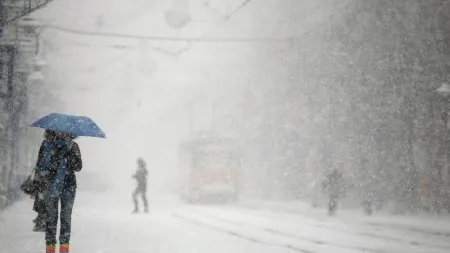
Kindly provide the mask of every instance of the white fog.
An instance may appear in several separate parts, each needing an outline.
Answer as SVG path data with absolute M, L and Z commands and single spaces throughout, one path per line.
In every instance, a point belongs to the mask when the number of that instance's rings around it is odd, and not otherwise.
M 175 253 L 283 253 L 360 252 L 383 253 L 406 252 L 448 252 L 450 247 L 450 137 L 448 128 L 450 97 L 450 3 L 437 0 L 179 0 L 0 0 L 0 107 L 0 252 Z M 99 129 L 83 121 L 80 116 L 89 117 Z

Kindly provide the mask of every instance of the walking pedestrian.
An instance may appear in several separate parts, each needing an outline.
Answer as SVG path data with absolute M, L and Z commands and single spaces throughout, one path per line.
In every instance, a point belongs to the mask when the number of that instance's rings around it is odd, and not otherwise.
M 58 132 L 54 132 L 54 137 L 45 139 L 42 144 L 39 153 L 37 168 L 44 185 L 43 198 L 45 213 L 45 231 L 46 253 L 55 253 L 57 243 L 56 236 L 57 232 L 58 216 L 60 218 L 59 249 L 59 253 L 68 253 L 71 233 L 71 217 L 77 188 L 75 172 L 81 171 L 82 167 L 81 153 L 78 144 L 74 142 L 75 136 L 66 133 Z M 58 206 L 60 202 L 61 210 L 59 211 Z
M 137 171 L 133 174 L 132 178 L 136 179 L 137 183 L 137 186 L 134 191 L 132 197 L 133 197 L 134 207 L 133 213 L 137 213 L 139 212 L 139 208 L 138 197 L 140 195 L 142 199 L 144 207 L 144 211 L 148 214 L 148 203 L 146 193 L 147 195 L 147 179 L 148 173 L 145 162 L 142 158 L 138 158 L 137 163 L 138 167 Z
M 329 196 L 328 207 L 328 214 L 330 215 L 334 215 L 337 210 L 338 205 L 338 201 L 344 194 L 344 181 L 342 175 L 337 169 L 333 169 L 330 173 L 326 175 L 326 178 L 323 183 L 323 188 L 328 196 Z

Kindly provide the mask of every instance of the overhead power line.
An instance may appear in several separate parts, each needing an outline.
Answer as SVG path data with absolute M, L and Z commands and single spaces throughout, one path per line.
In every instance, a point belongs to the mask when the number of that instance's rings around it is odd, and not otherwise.
M 198 37 L 181 37 L 159 36 L 151 36 L 132 34 L 127 34 L 107 32 L 98 32 L 90 31 L 68 28 L 60 26 L 54 25 L 47 25 L 43 27 L 50 29 L 73 34 L 92 36 L 107 37 L 121 38 L 128 39 L 149 40 L 154 41 L 162 41 L 171 42 L 169 41 L 177 42 L 181 41 L 186 42 L 218 42 L 216 43 L 225 42 L 282 42 L 290 39 L 287 38 L 231 38 L 208 38 L 204 36 Z
M 46 25 L 43 27 L 50 29 L 67 33 L 79 35 L 105 37 L 115 38 L 132 39 L 153 41 L 176 42 L 186 42 L 190 43 L 194 42 L 199 43 L 250 43 L 254 42 L 267 43 L 275 43 L 290 42 L 304 37 L 314 31 L 318 26 L 314 26 L 306 31 L 296 36 L 288 37 L 278 37 L 280 38 L 272 37 L 237 37 L 233 38 L 221 37 L 210 37 L 211 34 L 215 29 L 210 30 L 201 36 L 195 37 L 185 37 L 163 36 L 153 36 L 147 35 L 131 34 L 108 32 L 100 32 L 69 28 L 56 25 Z M 253 0 L 246 0 L 234 10 L 223 18 L 221 23 L 214 27 L 220 26 L 220 25 L 252 1 Z M 312 12 L 316 12 L 326 7 L 322 5 Z M 347 1 L 344 8 L 354 2 L 355 1 Z M 336 6 L 341 1 L 336 1 Z
M 232 11 L 222 18 L 226 20 L 229 19 L 245 7 L 253 0 L 245 0 Z

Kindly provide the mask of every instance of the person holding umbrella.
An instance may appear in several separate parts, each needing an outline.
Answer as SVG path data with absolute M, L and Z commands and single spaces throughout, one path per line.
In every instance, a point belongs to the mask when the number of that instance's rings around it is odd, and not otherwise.
M 59 253 L 68 253 L 71 233 L 71 221 L 77 186 L 75 172 L 81 171 L 82 167 L 82 162 L 80 149 L 78 145 L 74 140 L 77 136 L 88 136 L 105 138 L 105 134 L 100 129 L 90 118 L 54 113 L 43 118 L 32 124 L 35 127 L 43 128 L 52 133 L 52 138 L 46 138 L 42 143 L 39 153 L 37 164 L 37 172 L 43 185 L 43 197 L 45 216 L 45 231 L 46 253 L 55 253 L 57 241 L 56 236 L 58 220 L 58 216 L 60 216 Z M 61 211 L 58 210 L 59 203 L 61 203 Z
M 46 253 L 55 253 L 57 241 L 56 237 L 58 218 L 59 215 L 61 222 L 60 229 L 59 241 L 60 247 L 60 253 L 68 253 L 71 233 L 71 218 L 76 192 L 76 179 L 75 172 L 81 171 L 82 167 L 81 153 L 78 144 L 73 141 L 74 137 L 67 133 L 59 132 L 55 132 L 55 139 L 45 139 L 41 145 L 40 154 L 37 165 L 39 175 L 44 185 L 43 198 L 45 214 L 45 229 Z M 57 210 L 59 202 L 61 205 L 61 211 Z

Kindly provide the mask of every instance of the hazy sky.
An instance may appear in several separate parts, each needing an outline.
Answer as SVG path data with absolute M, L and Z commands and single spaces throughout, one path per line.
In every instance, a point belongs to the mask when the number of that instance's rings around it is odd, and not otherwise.
M 48 66 L 48 80 L 55 84 L 67 106 L 67 113 L 88 115 L 97 121 L 107 134 L 108 140 L 80 139 L 86 167 L 85 175 L 96 173 L 110 183 L 133 185 L 130 175 L 135 168 L 135 157 L 142 156 L 148 160 L 155 188 L 167 182 L 163 178 L 173 182 L 177 161 L 177 146 L 180 140 L 187 137 L 188 131 L 187 103 L 194 102 L 194 130 L 210 129 L 212 120 L 212 101 L 216 101 L 216 127 L 225 134 L 233 123 L 225 120 L 239 118 L 239 103 L 243 102 L 242 92 L 258 73 L 255 53 L 261 45 L 257 43 L 236 43 L 170 42 L 95 36 L 67 33 L 53 28 L 61 28 L 94 32 L 131 34 L 143 36 L 195 37 L 222 38 L 281 37 L 294 36 L 308 31 L 331 11 L 333 5 L 323 4 L 332 0 L 314 1 L 302 1 L 301 8 L 291 8 L 291 13 L 286 13 L 286 7 L 293 4 L 295 0 L 283 1 L 274 0 L 253 1 L 229 18 L 225 19 L 243 0 L 212 1 L 189 0 L 161 1 L 136 0 L 130 1 L 102 0 L 54 1 L 36 15 L 49 27 L 43 30 L 43 50 Z M 176 6 L 184 6 L 193 20 L 180 31 L 169 27 L 164 18 L 164 12 Z M 286 22 L 295 18 L 301 25 L 293 27 Z M 176 57 L 167 52 L 176 52 L 188 48 L 185 52 Z M 273 80 L 282 74 L 270 73 Z M 273 48 L 286 46 L 273 44 Z
M 107 134 L 108 140 L 80 139 L 85 165 L 85 175 L 95 173 L 99 175 L 107 181 L 131 186 L 134 182 L 130 178 L 130 174 L 135 168 L 135 157 L 142 156 L 148 160 L 150 169 L 150 178 L 154 178 L 153 186 L 158 188 L 157 182 L 164 184 L 162 178 L 172 180 L 177 161 L 176 152 L 179 140 L 186 137 L 188 130 L 187 117 L 185 107 L 187 102 L 196 101 L 194 114 L 196 119 L 196 128 L 207 128 L 211 117 L 210 103 L 211 97 L 226 93 L 227 87 L 239 86 L 248 70 L 241 68 L 238 72 L 233 62 L 242 61 L 252 51 L 248 44 L 215 44 L 176 42 L 167 43 L 155 41 L 79 35 L 62 32 L 50 27 L 57 26 L 76 30 L 133 34 L 147 36 L 200 37 L 212 31 L 211 36 L 225 37 L 234 36 L 248 36 L 251 26 L 251 18 L 238 15 L 227 23 L 215 29 L 220 19 L 218 14 L 228 12 L 241 1 L 229 1 L 225 4 L 220 1 L 212 1 L 210 6 L 215 11 L 201 8 L 201 1 L 189 1 L 188 11 L 192 16 L 193 21 L 181 31 L 170 28 L 165 22 L 163 13 L 174 5 L 169 1 L 151 1 L 135 0 L 126 2 L 107 0 L 88 0 L 70 1 L 63 0 L 52 3 L 37 15 L 51 28 L 43 29 L 44 56 L 48 64 L 49 79 L 56 83 L 69 113 L 88 115 L 97 121 Z M 177 58 L 154 50 L 156 48 L 175 52 L 188 46 L 193 47 Z M 244 24 L 237 22 L 242 18 L 246 19 Z M 241 62 L 241 66 L 252 66 Z M 237 29 L 244 31 L 239 34 Z

